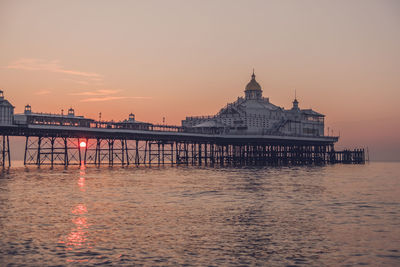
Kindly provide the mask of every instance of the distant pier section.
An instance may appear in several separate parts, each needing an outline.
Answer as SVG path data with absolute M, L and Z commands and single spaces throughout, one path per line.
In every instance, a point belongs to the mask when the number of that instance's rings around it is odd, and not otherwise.
M 238 97 L 236 101 L 228 104 L 215 115 L 208 116 L 186 117 L 181 126 L 159 124 L 137 121 L 134 114 L 130 114 L 126 120 L 116 122 L 91 119 L 76 115 L 73 108 L 68 109 L 67 113 L 53 114 L 34 111 L 30 105 L 26 105 L 23 113 L 14 115 L 14 106 L 4 98 L 3 91 L 0 92 L 0 163 L 4 168 L 11 165 L 9 136 L 25 136 L 24 165 L 60 165 L 67 166 L 72 165 L 119 166 L 161 165 L 165 164 L 178 165 L 230 165 L 234 166 L 251 165 L 297 165 L 342 163 L 357 164 L 365 163 L 365 149 L 336 151 L 334 145 L 340 137 L 325 135 L 324 115 L 310 109 L 301 109 L 296 96 L 290 110 L 272 104 L 268 98 L 262 96 L 263 92 L 253 73 L 249 82 L 245 88 L 245 97 Z

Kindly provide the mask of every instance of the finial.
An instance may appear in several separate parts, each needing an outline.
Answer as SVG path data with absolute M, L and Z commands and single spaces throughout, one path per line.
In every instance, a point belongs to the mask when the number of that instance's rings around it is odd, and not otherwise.
M 295 99 L 297 99 L 297 96 L 296 89 L 294 89 L 295 91 Z
M 255 72 L 253 67 L 253 69 L 252 78 L 255 79 Z

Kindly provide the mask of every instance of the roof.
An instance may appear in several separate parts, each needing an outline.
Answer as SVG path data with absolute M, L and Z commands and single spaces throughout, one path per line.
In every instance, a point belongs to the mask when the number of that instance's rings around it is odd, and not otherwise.
M 308 115 L 317 116 L 323 117 L 326 116 L 322 114 L 312 110 L 313 109 L 303 109 L 302 108 L 301 113 Z
M 236 101 L 232 103 L 230 103 L 219 111 L 218 115 L 231 114 L 239 113 L 240 114 L 245 114 L 248 112 L 253 113 L 259 111 L 261 112 L 267 110 L 271 111 L 280 110 L 281 108 L 271 103 L 270 103 L 268 98 L 264 98 L 260 99 L 239 99 Z
M 276 110 L 281 108 L 263 99 L 257 99 L 253 100 L 253 99 L 251 100 L 246 100 L 240 104 L 243 107 L 247 109 L 261 109 Z
M 0 105 L 2 106 L 6 106 L 14 108 L 14 106 L 7 100 L 3 98 L 4 99 L 0 98 Z
M 213 120 L 209 120 L 211 121 L 207 121 L 199 124 L 193 127 L 197 128 L 201 128 L 204 127 L 208 128 L 213 127 L 217 128 L 221 128 L 225 127 L 224 125 L 217 122 Z
M 123 120 L 125 121 L 116 122 L 113 124 L 123 125 L 127 124 L 128 125 L 133 125 L 144 124 L 151 125 L 151 123 L 145 122 L 136 121 L 135 119 L 135 121 L 131 120 Z
M 14 114 L 17 116 L 35 117 L 52 118 L 56 118 L 67 119 L 82 120 L 93 121 L 95 120 L 88 118 L 84 118 L 83 116 L 79 116 L 63 115 L 59 114 L 41 113 L 23 113 L 21 114 Z

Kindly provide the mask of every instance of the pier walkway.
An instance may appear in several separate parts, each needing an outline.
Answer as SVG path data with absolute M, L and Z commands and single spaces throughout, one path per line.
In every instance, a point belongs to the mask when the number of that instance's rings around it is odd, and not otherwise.
M 111 128 L 102 128 L 67 126 L 33 124 L 21 125 L 0 126 L 0 164 L 4 166 L 11 166 L 9 136 L 25 136 L 24 165 L 61 165 L 65 166 L 74 165 L 97 165 L 119 166 L 159 165 L 166 164 L 177 165 L 181 164 L 194 165 L 292 165 L 342 163 L 350 163 L 359 164 L 365 162 L 365 154 L 363 149 L 339 151 L 335 151 L 334 144 L 339 137 L 323 136 L 317 136 L 253 135 L 191 133 L 177 130 L 173 127 L 158 127 L 162 130 L 142 130 Z

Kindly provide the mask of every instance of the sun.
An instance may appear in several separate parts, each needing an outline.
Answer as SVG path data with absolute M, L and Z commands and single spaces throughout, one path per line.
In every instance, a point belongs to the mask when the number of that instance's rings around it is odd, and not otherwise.
M 81 143 L 79 144 L 81 148 L 85 148 L 86 146 L 86 142 L 82 141 L 83 142 L 79 142 Z

